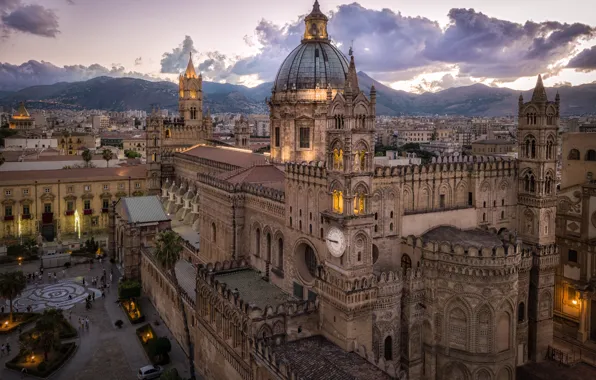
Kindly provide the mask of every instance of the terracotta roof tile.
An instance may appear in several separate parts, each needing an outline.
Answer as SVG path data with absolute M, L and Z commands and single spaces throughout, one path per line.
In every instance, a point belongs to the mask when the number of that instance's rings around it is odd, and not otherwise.
M 182 153 L 183 154 L 205 159 L 228 164 L 240 167 L 248 167 L 259 164 L 263 164 L 267 162 L 267 158 L 263 155 L 253 153 L 248 151 L 231 148 L 222 147 L 200 146 L 196 146 Z

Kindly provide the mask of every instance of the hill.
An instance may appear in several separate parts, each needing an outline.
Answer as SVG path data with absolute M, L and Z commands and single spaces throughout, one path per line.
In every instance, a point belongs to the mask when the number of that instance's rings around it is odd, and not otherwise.
M 27 101 L 31 108 L 54 108 L 99 109 L 118 111 L 133 109 L 149 110 L 152 104 L 159 104 L 162 108 L 177 110 L 177 85 L 170 82 L 150 82 L 142 79 L 99 77 L 87 81 L 68 83 L 62 82 L 54 84 L 29 87 L 16 92 L 0 94 L 0 105 L 13 107 L 21 101 Z M 358 72 L 359 85 L 367 94 L 374 83 L 377 91 L 377 114 L 382 115 L 445 115 L 492 116 L 513 115 L 517 110 L 517 100 L 520 92 L 505 88 L 490 87 L 482 84 L 453 88 L 434 93 L 415 94 L 393 89 L 376 81 L 365 73 Z M 251 88 L 245 86 L 203 81 L 204 103 L 213 113 L 225 112 L 242 113 L 268 113 L 264 99 L 269 96 L 272 83 L 267 83 Z M 561 97 L 562 115 L 596 114 L 596 83 L 577 86 L 568 86 L 556 88 L 547 88 L 548 97 L 553 99 L 558 90 Z M 528 100 L 533 90 L 523 91 L 524 99 Z

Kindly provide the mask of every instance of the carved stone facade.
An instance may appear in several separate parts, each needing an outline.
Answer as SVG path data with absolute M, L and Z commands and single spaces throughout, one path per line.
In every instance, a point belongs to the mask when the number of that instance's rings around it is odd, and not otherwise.
M 400 167 L 374 167 L 373 129 L 375 124 L 376 92 L 373 87 L 368 95 L 359 90 L 354 55 L 349 60 L 330 46 L 326 29 L 326 18 L 316 1 L 311 14 L 305 18 L 306 36 L 290 57 L 299 55 L 306 68 L 299 75 L 287 58 L 280 68 L 270 101 L 271 135 L 271 158 L 237 150 L 201 146 L 173 155 L 174 177 L 162 183 L 162 201 L 168 213 L 200 233 L 200 268 L 197 280 L 195 320 L 197 367 L 208 378 L 278 379 L 309 378 L 308 370 L 296 363 L 320 360 L 333 352 L 346 365 L 332 370 L 359 378 L 458 379 L 514 379 L 516 366 L 543 359 L 552 337 L 554 270 L 559 261 L 554 241 L 555 189 L 552 170 L 557 166 L 555 148 L 559 103 L 546 100 L 540 78 L 531 102 L 520 101 L 520 161 L 478 156 L 436 159 L 432 164 Z M 336 63 L 336 71 L 318 66 L 323 56 Z M 362 372 L 349 370 L 358 364 Z

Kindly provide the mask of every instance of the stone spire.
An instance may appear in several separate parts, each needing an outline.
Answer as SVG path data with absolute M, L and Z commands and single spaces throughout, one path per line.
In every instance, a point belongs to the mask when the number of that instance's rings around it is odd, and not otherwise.
M 541 75 L 539 73 L 537 81 L 532 97 L 531 101 L 534 102 L 544 102 L 548 101 L 546 91 L 544 87 Z
M 347 75 L 346 86 L 349 82 L 349 84 L 351 88 L 355 93 L 359 93 L 359 88 L 357 74 L 355 66 L 355 63 L 353 54 L 350 54 L 350 60 L 349 69 Z
M 25 106 L 25 104 L 22 100 L 22 102 L 20 102 L 19 107 L 15 116 L 24 117 L 30 117 L 30 115 Z
M 192 59 L 192 53 L 190 53 L 189 60 L 185 74 L 185 77 L 188 78 L 196 78 L 198 77 L 196 73 Z

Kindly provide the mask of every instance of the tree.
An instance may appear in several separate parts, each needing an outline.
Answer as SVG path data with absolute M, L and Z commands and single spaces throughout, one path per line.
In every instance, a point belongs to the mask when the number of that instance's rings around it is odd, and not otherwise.
M 0 153 L 0 166 L 2 166 L 4 164 L 5 160 L 5 159 L 2 153 Z
M 102 156 L 105 161 L 106 159 L 107 167 L 109 167 L 109 161 L 113 159 L 113 153 L 112 151 L 108 149 L 104 149 L 102 153 Z
M 182 380 L 176 368 L 170 368 L 162 373 L 161 377 L 160 375 L 160 380 Z
M 10 317 L 9 319 L 12 324 L 13 320 L 13 300 L 21 294 L 26 287 L 26 278 L 22 271 L 14 271 L 0 274 L 0 295 L 4 298 L 9 300 L 10 313 Z
M 85 162 L 85 167 L 89 167 L 91 161 L 93 157 L 91 152 L 89 149 L 85 149 L 82 154 L 82 157 Z
M 38 347 L 44 350 L 44 360 L 48 361 L 48 353 L 58 345 L 60 341 L 59 335 L 61 322 L 64 318 L 61 309 L 53 309 L 46 309 L 36 323 L 35 331 L 36 329 L 39 335 L 38 342 Z
M 156 245 L 155 256 L 157 260 L 170 274 L 175 287 L 178 300 L 178 304 L 183 318 L 188 353 L 188 357 L 191 375 L 190 380 L 195 380 L 195 373 L 193 355 L 193 348 L 191 342 L 187 316 L 185 311 L 184 304 L 182 297 L 182 291 L 178 282 L 175 271 L 175 263 L 179 260 L 181 251 L 183 250 L 182 240 L 178 234 L 171 230 L 160 232 L 156 240 Z
M 169 353 L 171 350 L 171 343 L 169 339 L 165 337 L 158 337 L 160 338 L 150 340 L 148 351 L 150 356 L 157 359 L 157 363 L 162 363 L 164 359 Z

